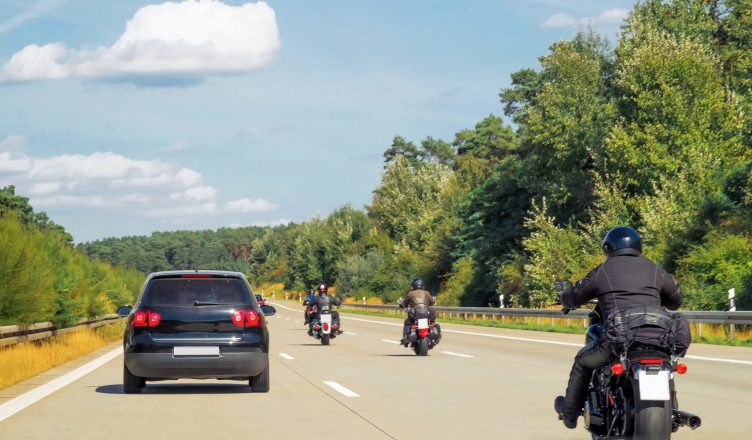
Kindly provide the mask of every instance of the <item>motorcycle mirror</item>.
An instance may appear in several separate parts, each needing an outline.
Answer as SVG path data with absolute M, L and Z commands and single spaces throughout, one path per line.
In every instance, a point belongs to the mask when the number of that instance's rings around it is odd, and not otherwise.
M 401 297 L 397 299 L 397 302 L 400 306 L 403 302 L 405 300 Z
M 556 281 L 555 286 L 556 284 L 556 290 L 560 292 L 569 289 L 571 286 L 571 282 L 565 280 L 563 281 Z

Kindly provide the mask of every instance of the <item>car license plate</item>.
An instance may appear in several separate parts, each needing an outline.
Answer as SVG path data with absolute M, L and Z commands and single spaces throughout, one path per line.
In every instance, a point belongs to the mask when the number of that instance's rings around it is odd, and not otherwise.
M 220 350 L 218 346 L 174 346 L 173 349 L 173 356 L 220 356 Z
M 418 319 L 418 328 L 421 329 L 425 329 L 429 327 L 428 320 L 427 318 L 422 318 Z
M 640 391 L 640 400 L 666 401 L 670 399 L 669 384 L 669 371 L 665 370 L 655 371 L 650 371 L 640 370 L 638 373 L 638 379 Z

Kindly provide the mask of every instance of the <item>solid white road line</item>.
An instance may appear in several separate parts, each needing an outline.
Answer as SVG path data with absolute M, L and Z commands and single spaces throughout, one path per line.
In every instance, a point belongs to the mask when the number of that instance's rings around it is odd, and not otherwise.
M 468 335 L 486 337 L 509 340 L 565 346 L 578 347 L 582 347 L 583 344 L 532 338 L 517 337 L 456 330 L 442 329 L 442 332 Z M 701 356 L 688 355 L 684 358 L 689 359 L 735 364 L 748 365 L 752 365 L 752 361 Z M 348 317 L 342 317 L 342 319 L 347 319 L 355 321 L 385 325 L 402 327 L 402 324 L 371 320 Z M 295 311 L 297 310 L 289 308 L 279 304 L 280 307 Z
M 741 360 L 710 357 L 692 355 L 688 355 L 684 357 L 687 359 L 694 359 L 698 360 L 711 361 L 727 363 L 739 364 L 746 365 L 752 365 L 752 361 Z
M 345 331 L 344 334 L 350 335 L 354 336 L 357 335 L 357 334 L 353 332 Z
M 0 422 L 29 406 L 82 377 L 98 368 L 123 353 L 123 348 L 119 347 L 79 367 L 72 371 L 49 382 L 23 394 L 0 405 Z
M 394 344 L 400 345 L 400 342 L 398 341 L 386 339 L 381 339 L 382 343 L 383 342 Z
M 288 360 L 293 360 L 296 359 L 292 356 L 286 353 L 279 353 L 280 357 L 281 357 Z
M 359 394 L 358 394 L 347 388 L 333 381 L 324 381 L 324 383 L 341 394 L 347 397 L 360 397 Z
M 476 356 L 465 354 L 448 351 L 443 351 L 442 353 L 449 355 L 466 358 L 473 358 Z

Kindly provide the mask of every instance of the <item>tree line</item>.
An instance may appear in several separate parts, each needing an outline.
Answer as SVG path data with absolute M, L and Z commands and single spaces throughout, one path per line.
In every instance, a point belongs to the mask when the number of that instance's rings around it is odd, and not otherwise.
M 71 245 L 72 237 L 63 227 L 52 222 L 45 213 L 33 211 L 26 198 L 16 194 L 13 185 L 0 189 L 0 281 L 0 325 L 11 325 L 50 321 L 59 326 L 67 326 L 81 319 L 111 313 L 120 305 L 131 303 L 144 280 L 144 273 L 122 266 L 114 266 L 95 258 L 89 258 Z
M 634 5 L 613 46 L 592 29 L 583 29 L 572 39 L 555 42 L 539 59 L 539 66 L 513 72 L 511 86 L 498 93 L 507 120 L 492 114 L 446 141 L 429 137 L 417 143 L 397 136 L 385 151 L 383 176 L 369 205 L 362 210 L 344 206 L 328 216 L 282 227 L 171 233 L 97 241 L 79 246 L 86 254 L 149 271 L 155 267 L 184 268 L 192 264 L 245 270 L 255 282 L 282 282 L 290 289 L 303 289 L 322 280 L 337 285 L 339 292 L 359 296 L 377 295 L 388 301 L 403 293 L 413 276 L 423 276 L 444 305 L 496 305 L 500 294 L 512 305 L 542 307 L 554 301 L 554 280 L 579 278 L 601 261 L 600 240 L 610 227 L 629 224 L 642 232 L 646 254 L 677 276 L 681 283 L 687 309 L 726 310 L 726 289 L 736 288 L 739 308 L 752 308 L 752 15 L 751 0 L 647 0 Z

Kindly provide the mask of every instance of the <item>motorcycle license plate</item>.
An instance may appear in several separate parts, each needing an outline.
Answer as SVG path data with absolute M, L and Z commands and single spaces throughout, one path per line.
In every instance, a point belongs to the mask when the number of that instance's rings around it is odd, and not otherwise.
M 322 314 L 320 320 L 322 324 L 331 324 L 331 315 L 327 314 Z
M 421 318 L 419 319 L 418 320 L 418 329 L 424 329 L 429 328 L 428 319 L 426 318 Z
M 640 391 L 640 400 L 663 401 L 670 400 L 669 383 L 669 371 L 665 370 L 655 371 L 650 371 L 642 370 L 638 372 L 638 379 Z

